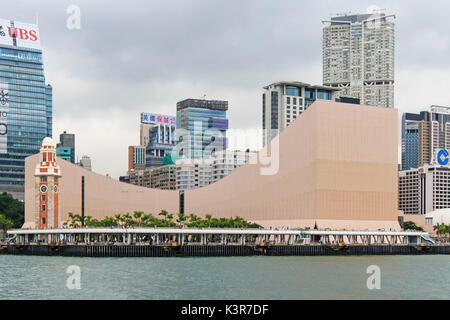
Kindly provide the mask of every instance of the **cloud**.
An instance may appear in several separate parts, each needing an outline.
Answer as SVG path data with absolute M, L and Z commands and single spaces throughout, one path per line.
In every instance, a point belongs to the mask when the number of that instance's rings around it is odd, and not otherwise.
M 396 105 L 401 112 L 421 110 L 432 104 L 449 104 L 447 75 L 450 68 L 448 61 L 450 28 L 446 15 L 450 7 L 448 1 L 429 1 L 426 8 L 410 1 L 346 1 L 346 7 L 337 1 L 259 0 L 236 1 L 183 0 L 148 1 L 130 0 L 124 2 L 98 1 L 7 0 L 0 3 L 1 17 L 33 23 L 38 12 L 44 57 L 46 80 L 54 87 L 54 137 L 64 130 L 75 133 L 78 157 L 86 154 L 92 157 L 94 171 L 115 177 L 124 174 L 127 168 L 127 146 L 137 144 L 139 140 L 139 112 L 149 112 L 175 114 L 177 101 L 187 98 L 200 98 L 206 93 L 207 98 L 229 100 L 230 128 L 260 128 L 262 86 L 282 80 L 297 80 L 320 85 L 322 74 L 322 20 L 327 19 L 339 12 L 365 13 L 368 7 L 375 5 L 397 15 L 396 26 Z M 74 4 L 81 8 L 81 30 L 66 29 L 67 7 Z

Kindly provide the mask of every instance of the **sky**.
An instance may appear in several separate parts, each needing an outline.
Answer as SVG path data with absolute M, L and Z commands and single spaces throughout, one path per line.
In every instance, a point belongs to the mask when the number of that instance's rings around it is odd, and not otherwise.
M 397 1 L 259 0 L 173 0 L 155 1 L 133 0 L 122 1 L 2 0 L 0 4 L 0 18 L 34 23 L 38 20 L 44 59 L 46 82 L 53 86 L 53 138 L 58 141 L 60 132 L 75 133 L 77 159 L 86 154 L 92 158 L 93 171 L 117 178 L 127 171 L 127 146 L 139 144 L 139 120 L 141 112 L 176 114 L 176 102 L 188 98 L 204 98 L 230 101 L 228 115 L 231 129 L 261 129 L 262 86 L 281 80 L 292 80 L 315 84 L 322 84 L 322 21 L 330 18 L 338 13 L 366 13 L 376 7 L 396 16 L 395 102 L 398 113 L 423 111 L 431 105 L 450 105 L 450 24 L 448 20 L 450 1 Z M 80 29 L 67 28 L 67 21 L 73 17 L 68 10 L 73 4 L 80 9 Z

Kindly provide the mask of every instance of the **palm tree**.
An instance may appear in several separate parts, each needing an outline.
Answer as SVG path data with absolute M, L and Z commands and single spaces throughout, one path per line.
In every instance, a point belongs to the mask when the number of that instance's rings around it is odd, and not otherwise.
M 161 210 L 161 213 L 160 211 L 159 215 L 164 216 L 164 220 L 166 220 L 166 218 L 168 214 L 169 213 L 165 210 Z
M 143 221 L 142 220 L 142 219 L 144 212 L 140 211 L 134 211 L 133 216 L 136 221 L 137 225 L 140 226 L 141 226 Z
M 184 213 L 178 213 L 178 215 L 177 222 L 181 224 L 183 224 L 186 220 L 187 217 L 186 217 Z

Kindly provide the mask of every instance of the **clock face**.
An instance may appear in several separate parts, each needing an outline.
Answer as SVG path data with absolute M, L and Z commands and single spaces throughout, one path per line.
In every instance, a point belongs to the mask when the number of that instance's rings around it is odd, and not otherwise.
M 46 193 L 47 191 L 47 187 L 44 185 L 42 185 L 40 189 L 42 193 Z
M 58 192 L 58 187 L 56 186 L 54 186 L 54 191 L 55 193 Z

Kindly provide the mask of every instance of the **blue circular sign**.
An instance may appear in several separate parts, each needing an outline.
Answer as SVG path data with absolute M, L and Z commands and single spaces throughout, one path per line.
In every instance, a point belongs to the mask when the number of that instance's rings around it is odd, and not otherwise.
M 440 150 L 437 155 L 437 160 L 440 165 L 445 166 L 449 163 L 449 152 L 446 150 Z

